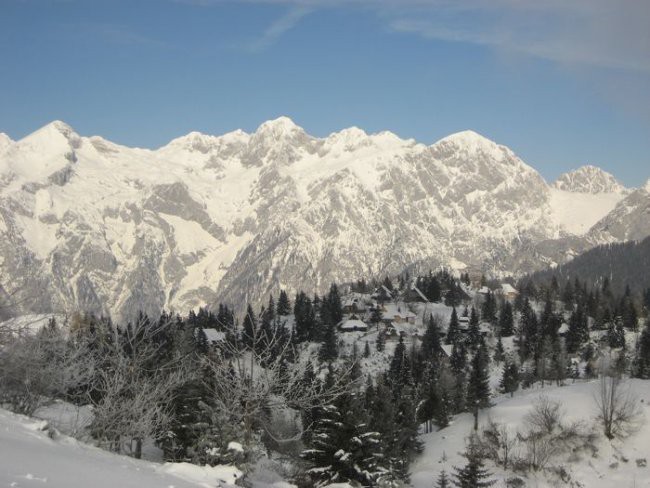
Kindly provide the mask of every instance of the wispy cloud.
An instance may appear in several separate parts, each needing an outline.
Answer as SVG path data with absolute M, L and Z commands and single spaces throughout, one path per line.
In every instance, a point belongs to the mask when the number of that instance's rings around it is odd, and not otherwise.
M 617 2 L 606 0 L 575 0 L 571 2 L 516 0 L 499 0 L 489 3 L 461 0 L 453 4 L 441 4 L 427 12 L 422 12 L 416 17 L 406 12 L 389 19 L 390 28 L 396 31 L 413 33 L 427 38 L 484 45 L 499 50 L 505 50 L 570 65 L 580 65 L 650 74 L 650 3 L 630 0 Z
M 286 5 L 291 7 L 289 13 L 273 24 L 254 45 L 261 50 L 271 44 L 309 12 L 319 8 L 360 8 L 378 15 L 391 30 L 439 40 L 483 45 L 495 50 L 502 50 L 545 59 L 555 62 L 645 73 L 650 73 L 650 2 L 642 0 L 441 0 L 175 0 L 180 2 L 207 5 L 234 2 L 240 3 Z
M 304 6 L 294 6 L 284 15 L 275 21 L 263 32 L 261 36 L 248 44 L 247 48 L 251 51 L 257 52 L 262 51 L 268 48 L 277 41 L 280 37 L 293 28 L 307 15 L 312 11 L 312 8 Z

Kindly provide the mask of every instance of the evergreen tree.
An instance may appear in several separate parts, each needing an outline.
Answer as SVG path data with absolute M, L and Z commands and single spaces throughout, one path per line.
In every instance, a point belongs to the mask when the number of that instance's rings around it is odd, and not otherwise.
M 364 351 L 363 355 L 365 359 L 366 358 L 370 357 L 371 353 L 370 347 L 368 341 L 365 341 Z
M 440 336 L 440 325 L 433 315 L 430 315 L 427 328 L 423 336 L 421 348 L 422 355 L 425 361 L 430 361 L 437 362 L 442 350 L 442 346 Z
M 385 350 L 386 336 L 384 332 L 382 331 L 377 335 L 376 344 L 376 349 L 378 352 L 382 352 Z
M 469 324 L 468 337 L 469 343 L 472 348 L 476 348 L 479 344 L 481 340 L 481 335 L 479 325 L 479 318 L 477 312 L 473 306 L 471 309 Z
M 505 352 L 501 336 L 498 336 L 494 354 L 494 361 L 498 363 L 503 361 L 505 357 Z
M 324 326 L 324 333 L 319 352 L 319 359 L 324 362 L 330 362 L 336 360 L 338 357 L 338 345 L 337 341 L 336 328 L 334 324 L 328 324 Z
M 381 467 L 380 434 L 370 429 L 361 399 L 355 394 L 344 394 L 333 403 L 324 407 L 315 423 L 311 447 L 303 452 L 302 457 L 312 462 L 314 467 L 307 472 L 312 479 L 320 484 L 354 481 L 366 486 L 374 486 L 375 482 L 385 473 L 385 469 Z
M 467 391 L 467 403 L 473 411 L 475 420 L 474 429 L 478 430 L 478 413 L 479 409 L 485 408 L 490 405 L 489 371 L 487 366 L 488 360 L 486 346 L 482 340 L 479 347 L 472 359 Z
M 566 337 L 566 342 L 567 350 L 571 353 L 577 352 L 579 348 L 585 345 L 589 339 L 589 334 L 587 316 L 582 307 L 578 307 L 571 314 L 569 322 L 569 328 Z
M 320 313 L 321 321 L 326 325 L 338 325 L 342 320 L 343 314 L 341 299 L 336 283 L 332 283 L 330 287 L 329 293 L 325 296 L 321 305 Z
M 405 387 L 402 385 L 399 389 L 399 396 L 392 395 L 396 402 L 394 422 L 395 426 L 394 435 L 389 447 L 390 470 L 398 478 L 405 482 L 409 482 L 409 465 L 416 455 L 422 451 L 422 445 L 418 437 L 419 426 L 416 415 L 416 404 L 415 391 L 409 386 Z
M 455 306 L 452 310 L 452 314 L 448 328 L 446 339 L 446 344 L 454 344 L 457 342 L 460 333 L 459 328 L 459 323 L 456 309 Z
M 436 481 L 436 483 L 435 488 L 451 488 L 450 480 L 449 479 L 445 470 L 443 469 L 440 473 Z
M 506 337 L 511 337 L 514 333 L 514 327 L 513 308 L 509 301 L 504 301 L 500 309 L 498 324 L 499 328 L 499 332 L 501 336 Z
M 503 393 L 510 393 L 511 398 L 514 394 L 514 392 L 518 390 L 520 381 L 519 368 L 514 362 L 505 363 L 502 377 L 500 381 L 500 391 Z
M 623 326 L 623 322 L 618 316 L 615 320 L 610 322 L 607 333 L 607 338 L 610 348 L 616 348 L 625 347 L 625 330 Z
M 295 326 L 296 341 L 300 343 L 317 339 L 316 328 L 316 314 L 312 302 L 304 292 L 299 292 L 296 297 L 294 306 Z
M 254 344 L 257 338 L 257 324 L 255 315 L 252 308 L 250 304 L 248 304 L 246 313 L 243 322 L 242 342 L 244 346 L 250 349 L 254 349 Z
M 280 316 L 288 316 L 291 312 L 291 305 L 287 294 L 285 290 L 281 290 L 280 293 L 278 302 L 277 307 L 277 314 Z
M 483 302 L 481 314 L 483 319 L 492 323 L 496 323 L 496 316 L 497 308 L 496 299 L 494 295 L 491 291 L 488 291 Z
M 397 398 L 402 388 L 411 384 L 411 370 L 407 355 L 406 347 L 404 343 L 403 335 L 400 335 L 400 337 L 390 364 L 388 374 L 389 383 L 393 391 L 395 398 Z
M 650 318 L 648 318 L 638 343 L 636 356 L 634 361 L 633 370 L 634 377 L 645 379 L 650 379 Z
M 378 331 L 379 325 L 379 324 L 382 320 L 383 316 L 382 317 L 382 312 L 379 306 L 372 308 L 370 319 L 370 322 L 375 325 Z
M 495 484 L 495 480 L 489 480 L 491 474 L 484 467 L 484 462 L 480 450 L 477 445 L 478 441 L 470 439 L 470 443 L 464 455 L 467 460 L 467 464 L 462 468 L 454 467 L 455 471 L 453 483 L 458 488 L 487 488 Z

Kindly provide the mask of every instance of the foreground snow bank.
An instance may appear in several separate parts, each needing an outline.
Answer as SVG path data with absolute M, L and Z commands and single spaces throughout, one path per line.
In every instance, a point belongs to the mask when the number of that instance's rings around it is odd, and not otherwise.
M 638 398 L 642 413 L 641 425 L 638 431 L 626 439 L 609 441 L 601 435 L 596 445 L 598 452 L 592 457 L 583 456 L 576 460 L 558 459 L 551 464 L 563 466 L 572 480 L 587 488 L 635 487 L 650 487 L 650 469 L 643 460 L 650 460 L 650 381 L 630 380 L 627 386 Z M 542 395 L 561 402 L 568 421 L 578 421 L 593 422 L 597 414 L 593 396 L 598 387 L 598 381 L 576 383 L 561 387 L 550 387 L 521 391 L 513 398 L 502 397 L 496 400 L 497 406 L 481 413 L 480 421 L 482 427 L 489 418 L 506 425 L 513 430 L 521 427 L 525 416 Z M 441 470 L 445 469 L 448 474 L 453 472 L 453 466 L 462 467 L 466 461 L 461 455 L 465 445 L 465 439 L 473 429 L 473 417 L 468 413 L 456 417 L 452 425 L 440 431 L 422 435 L 426 450 L 411 467 L 411 478 L 414 488 L 431 488 Z M 548 479 L 544 472 L 528 473 L 527 485 L 542 488 L 569 485 L 559 484 L 557 479 Z M 488 462 L 487 467 L 495 474 L 491 479 L 499 480 L 496 486 L 504 486 L 504 480 L 516 474 L 504 471 Z
M 46 421 L 37 421 L 0 409 L 0 486 L 22 487 L 99 488 L 197 488 L 229 488 L 242 473 L 235 468 L 227 466 L 202 467 L 184 463 L 157 464 L 114 454 L 79 442 L 69 437 L 58 435 L 52 439 L 48 434 Z

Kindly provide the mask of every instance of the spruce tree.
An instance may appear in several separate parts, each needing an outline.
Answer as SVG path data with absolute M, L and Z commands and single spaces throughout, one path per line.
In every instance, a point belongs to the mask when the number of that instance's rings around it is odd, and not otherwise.
M 498 363 L 503 361 L 505 357 L 505 352 L 501 336 L 498 336 L 497 343 L 495 347 L 494 357 L 494 361 Z
M 496 314 L 497 308 L 496 299 L 494 295 L 491 291 L 488 291 L 483 302 L 482 307 L 481 314 L 483 319 L 492 323 L 496 323 Z
M 316 317 L 315 310 L 311 301 L 304 292 L 299 292 L 296 297 L 294 306 L 295 326 L 296 342 L 302 342 L 315 340 L 317 339 L 316 326 Z
M 625 330 L 623 326 L 623 321 L 618 317 L 609 323 L 607 334 L 607 338 L 610 348 L 619 348 L 625 346 Z
M 377 330 L 379 329 L 379 324 L 382 320 L 382 312 L 379 306 L 373 308 L 371 313 L 370 320 L 371 323 L 374 324 Z
M 587 317 L 582 307 L 577 307 L 572 313 L 569 320 L 569 328 L 566 337 L 567 350 L 571 353 L 577 352 L 579 348 L 585 345 L 589 339 L 589 334 Z
M 363 357 L 366 358 L 370 357 L 371 353 L 370 347 L 368 341 L 365 341 Z
M 519 387 L 520 380 L 519 367 L 513 362 L 504 364 L 503 374 L 499 384 L 501 393 L 509 393 L 511 397 L 513 396 L 515 391 L 517 391 Z
M 246 313 L 243 322 L 242 342 L 246 348 L 253 349 L 257 337 L 257 327 L 256 318 L 252 308 L 250 304 L 248 304 Z
M 384 332 L 380 332 L 377 336 L 376 343 L 376 349 L 378 352 L 382 352 L 385 350 L 386 336 Z
M 455 306 L 452 310 L 452 314 L 448 328 L 446 339 L 446 344 L 454 344 L 457 342 L 460 333 L 459 328 L 459 323 L 456 309 Z
M 468 334 L 468 339 L 469 343 L 472 348 L 476 348 L 479 344 L 481 339 L 481 335 L 479 325 L 479 318 L 477 313 L 474 307 L 471 308 L 470 316 Z
M 489 406 L 490 394 L 488 364 L 487 352 L 485 344 L 481 341 L 480 345 L 472 360 L 467 392 L 467 404 L 473 410 L 475 420 L 474 429 L 478 429 L 478 410 Z
M 315 423 L 311 447 L 303 452 L 302 457 L 312 462 L 314 467 L 307 471 L 311 478 L 320 484 L 353 481 L 360 483 L 364 486 L 372 486 L 385 471 L 380 464 L 381 456 L 380 432 L 371 431 L 361 398 L 355 394 L 344 394 L 333 403 L 324 407 Z
M 324 326 L 325 328 L 319 352 L 319 359 L 324 362 L 331 362 L 338 358 L 338 347 L 336 331 L 336 326 L 333 324 L 328 324 Z
M 491 474 L 488 470 L 484 468 L 484 462 L 479 449 L 475 440 L 471 440 L 469 445 L 464 455 L 467 460 L 467 464 L 462 468 L 454 467 L 455 471 L 453 483 L 458 488 L 487 488 L 495 484 L 495 480 L 489 480 Z
M 436 483 L 435 488 L 451 488 L 450 480 L 449 479 L 445 470 L 443 469 L 440 473 L 436 481 Z
M 442 348 L 440 337 L 440 327 L 438 321 L 430 314 L 428 325 L 422 339 L 421 351 L 424 359 L 427 361 L 437 362 L 439 358 Z
M 289 299 L 285 290 L 281 290 L 280 293 L 278 302 L 277 307 L 277 314 L 280 316 L 288 316 L 291 312 L 291 305 Z
M 513 310 L 512 306 L 509 301 L 504 301 L 500 309 L 498 324 L 499 328 L 499 332 L 500 336 L 507 337 L 511 337 L 514 333 L 514 325 Z

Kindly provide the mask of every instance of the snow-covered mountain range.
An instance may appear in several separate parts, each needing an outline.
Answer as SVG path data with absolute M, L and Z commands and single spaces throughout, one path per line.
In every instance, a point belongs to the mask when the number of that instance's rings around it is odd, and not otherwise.
M 585 167 L 567 174 L 551 185 L 507 148 L 470 131 L 456 133 L 428 146 L 385 132 L 370 134 L 352 127 L 323 138 L 312 137 L 286 117 L 266 122 L 250 135 L 240 130 L 219 137 L 193 132 L 155 150 L 124 147 L 99 137 L 82 137 L 66 124 L 56 121 L 15 142 L 0 133 L 0 254 L 3 292 L 11 295 L 12 313 L 87 310 L 127 319 L 139 309 L 155 314 L 163 307 L 181 311 L 222 300 L 238 307 L 248 301 L 256 303 L 279 289 L 321 291 L 331 283 L 398 272 L 407 267 L 444 266 L 519 273 L 561 260 L 598 243 L 640 238 L 650 233 L 650 184 L 629 191 L 599 168 Z

